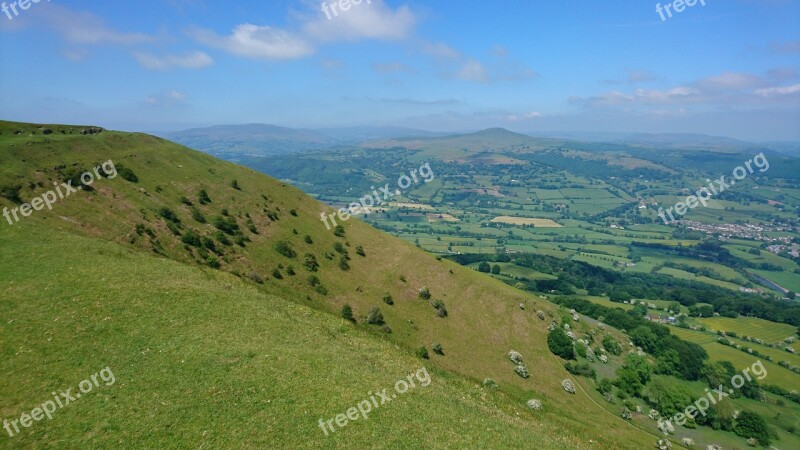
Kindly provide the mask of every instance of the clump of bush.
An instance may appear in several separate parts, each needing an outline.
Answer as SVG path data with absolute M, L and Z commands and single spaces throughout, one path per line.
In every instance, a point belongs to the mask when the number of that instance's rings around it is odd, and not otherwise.
M 283 279 L 283 277 L 279 269 L 277 268 L 273 270 L 272 275 L 275 279 Z
M 379 307 L 374 307 L 369 310 L 366 322 L 373 325 L 384 325 L 385 323 L 384 317 Z
M 521 377 L 525 379 L 529 378 L 529 373 L 526 367 L 525 366 L 520 364 L 520 365 L 515 366 L 514 371 Z
M 253 271 L 249 274 L 249 278 L 253 281 L 258 284 L 263 284 L 264 282 L 263 278 L 257 273 L 257 272 Z
M 307 252 L 304 256 L 303 266 L 308 270 L 315 273 L 318 269 L 319 265 L 314 255 Z
M 622 349 L 615 339 L 610 335 L 606 335 L 602 340 L 602 344 L 606 351 L 616 356 L 620 355 L 622 353 Z
M 296 252 L 292 248 L 291 244 L 285 241 L 280 241 L 275 244 L 274 249 L 280 254 L 288 258 L 294 258 L 297 256 Z
M 194 247 L 201 247 L 202 243 L 200 238 L 194 231 L 189 230 L 182 236 L 181 240 L 183 243 Z
M 198 194 L 198 202 L 202 205 L 204 205 L 212 203 L 212 201 L 206 191 L 201 189 Z
M 193 219 L 199 223 L 204 224 L 208 221 L 206 219 L 205 217 L 200 210 L 196 207 L 192 206 L 190 209 L 190 213 L 191 213 Z
M 364 250 L 362 246 L 361 247 L 360 245 L 356 247 L 356 254 L 361 255 L 359 256 L 365 257 L 366 255 Z
M 420 358 L 425 359 L 429 359 L 429 354 L 427 348 L 423 346 L 424 347 L 420 347 L 416 352 L 416 355 Z
M 351 322 L 355 322 L 355 318 L 354 317 L 352 307 L 348 304 L 346 304 L 342 307 L 341 312 L 341 316 L 342 318 Z
M 21 185 L 5 185 L 0 187 L 0 195 L 13 202 L 17 204 L 21 204 L 24 202 L 20 197 L 20 191 L 22 187 Z
M 387 293 L 387 294 L 384 295 L 383 300 L 387 305 L 393 305 L 394 303 L 393 299 L 391 295 Z
M 217 258 L 212 255 L 209 255 L 206 260 L 207 263 L 211 268 L 218 269 L 221 265 Z
M 158 210 L 158 215 L 167 221 L 172 223 L 179 224 L 181 220 L 177 216 L 174 211 L 166 207 L 163 207 Z
M 217 216 L 213 221 L 212 225 L 219 230 L 229 235 L 234 235 L 238 233 L 240 229 L 234 217 L 229 217 Z
M 424 300 L 428 300 L 432 297 L 431 296 L 429 289 L 426 287 L 422 287 L 419 291 L 419 298 L 420 298 Z
M 334 229 L 334 235 L 338 237 L 344 237 L 345 235 L 345 230 L 343 226 L 339 225 L 337 225 Z
M 445 305 L 443 301 L 439 300 L 435 300 L 432 304 L 432 306 L 436 309 L 437 313 L 436 313 L 438 317 L 443 317 L 441 318 L 447 317 L 448 314 Z
M 575 375 L 589 377 L 587 378 L 595 379 L 596 375 L 596 371 L 587 363 L 579 363 L 572 361 L 570 361 L 565 364 L 565 369 L 569 372 Z
M 432 347 L 433 352 L 440 355 L 444 355 L 444 353 L 442 345 L 439 343 L 434 343 Z
M 130 169 L 126 167 L 121 164 L 116 164 L 115 167 L 119 176 L 125 180 L 134 183 L 138 183 L 139 180 L 136 174 Z
M 564 359 L 571 360 L 575 358 L 573 343 L 570 337 L 559 327 L 554 327 L 548 334 L 547 342 L 549 348 L 552 353 Z

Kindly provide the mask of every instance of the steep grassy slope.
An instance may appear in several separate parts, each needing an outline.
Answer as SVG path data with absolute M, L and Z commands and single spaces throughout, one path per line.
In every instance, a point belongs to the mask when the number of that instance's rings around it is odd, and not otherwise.
M 363 447 L 380 442 L 393 447 L 419 446 L 428 441 L 439 447 L 535 446 L 549 448 L 651 448 L 656 438 L 633 428 L 599 407 L 584 394 L 567 395 L 559 383 L 570 376 L 546 347 L 546 322 L 536 318 L 536 309 L 556 313 L 557 307 L 447 261 L 440 261 L 412 246 L 351 219 L 342 238 L 325 229 L 318 216 L 328 209 L 291 187 L 270 178 L 151 136 L 110 132 L 83 136 L 56 125 L 54 134 L 42 135 L 38 126 L 0 122 L 0 187 L 28 202 L 59 181 L 110 159 L 127 174 L 94 182 L 92 192 L 78 192 L 16 224 L 1 223 L 3 299 L 0 304 L 4 356 L 0 368 L 3 379 L 0 413 L 10 419 L 46 400 L 48 391 L 72 385 L 107 365 L 116 370 L 117 383 L 59 413 L 70 417 L 35 424 L 30 432 L 0 441 L 12 446 L 25 440 L 43 445 L 52 438 L 64 443 L 77 434 L 86 434 L 79 443 L 101 446 L 134 441 L 150 447 L 162 446 L 181 435 L 187 446 L 205 447 L 282 445 L 297 447 L 331 445 Z M 382 419 L 353 424 L 327 439 L 316 425 L 319 417 L 333 417 L 366 397 L 366 392 L 388 386 L 425 363 L 434 374 L 433 386 L 415 390 L 378 412 Z M 344 304 L 352 305 L 360 324 L 371 307 L 380 305 L 391 333 L 374 326 L 344 324 L 335 316 Z M 512 349 L 522 352 L 531 375 L 526 381 L 516 375 L 506 353 Z M 445 356 L 431 354 L 431 361 L 410 358 L 413 348 L 441 343 Z M 181 242 L 194 235 L 214 242 L 213 251 Z M 211 223 L 217 218 L 240 229 L 222 237 Z M 543 400 L 544 410 L 532 414 L 523 406 L 530 397 Z M 313 254 L 320 267 L 313 273 L 304 267 L 305 254 Z M 479 386 L 486 377 L 498 380 L 500 393 Z M 449 316 L 437 317 L 432 300 L 443 300 Z M 280 241 L 288 244 L 296 256 L 286 257 L 275 249 Z M 419 299 L 418 292 L 424 285 L 432 292 L 431 302 Z M 349 254 L 348 270 L 341 269 L 342 250 Z M 201 205 L 199 191 L 205 190 L 212 202 Z M 387 292 L 395 299 L 392 307 L 381 301 Z M 192 207 L 204 217 L 206 224 L 193 219 Z M 0 206 L 13 207 L 13 202 L 0 198 Z M 308 280 L 317 276 L 325 291 Z

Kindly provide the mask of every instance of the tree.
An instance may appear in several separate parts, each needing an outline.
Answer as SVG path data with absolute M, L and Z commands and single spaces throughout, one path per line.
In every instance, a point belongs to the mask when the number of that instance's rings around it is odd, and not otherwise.
M 683 411 L 686 406 L 692 404 L 693 400 L 692 394 L 685 388 L 681 386 L 670 386 L 657 379 L 649 386 L 648 393 L 649 401 L 655 405 L 657 410 L 665 417 L 672 416 L 678 412 Z
M 483 261 L 479 264 L 478 269 L 478 271 L 484 273 L 489 273 L 491 269 L 491 268 L 488 262 L 484 261 Z
M 355 322 L 354 316 L 353 315 L 353 311 L 350 305 L 346 304 L 342 307 L 341 312 L 341 316 L 346 320 L 353 322 Z
M 494 264 L 491 269 L 491 273 L 496 275 L 499 274 L 500 274 L 501 268 L 498 264 Z
M 736 434 L 746 439 L 755 438 L 762 446 L 766 446 L 770 445 L 770 438 L 766 423 L 762 417 L 755 413 L 748 411 L 743 411 L 736 420 L 736 424 L 734 430 Z
M 554 354 L 564 359 L 571 360 L 575 358 L 575 356 L 572 339 L 566 334 L 562 328 L 556 327 L 548 333 L 548 338 L 547 340 L 550 351 Z
M 625 365 L 617 370 L 617 374 L 618 378 L 616 382 L 618 388 L 625 393 L 641 397 L 644 387 L 650 379 L 652 373 L 652 369 L 645 358 L 634 354 L 629 354 L 626 359 Z
M 602 343 L 603 347 L 610 353 L 614 355 L 619 355 L 622 353 L 622 349 L 615 339 L 611 335 L 607 335 L 603 338 Z
M 670 349 L 660 355 L 657 361 L 655 369 L 655 373 L 659 374 L 680 376 L 679 368 L 681 365 L 681 356 L 676 350 Z
M 655 353 L 656 347 L 658 342 L 658 338 L 654 332 L 646 325 L 640 325 L 630 333 L 631 340 L 638 346 L 642 347 L 643 350 L 649 353 Z
M 597 390 L 602 394 L 611 393 L 613 389 L 613 384 L 610 379 L 606 378 L 602 378 L 604 379 L 601 379 L 597 386 Z

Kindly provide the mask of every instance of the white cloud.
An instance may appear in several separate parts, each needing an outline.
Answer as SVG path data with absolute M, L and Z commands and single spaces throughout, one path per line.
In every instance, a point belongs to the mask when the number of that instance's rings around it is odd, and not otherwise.
M 539 112 L 528 112 L 521 114 L 512 114 L 507 116 L 507 120 L 514 122 L 525 120 L 529 120 L 539 118 L 543 115 Z
M 697 82 L 697 85 L 710 88 L 737 89 L 743 89 L 752 87 L 757 85 L 761 82 L 759 77 L 754 75 L 745 73 L 726 72 L 719 75 L 706 78 Z
M 214 61 L 208 54 L 200 51 L 195 51 L 180 55 L 171 55 L 157 56 L 149 53 L 141 52 L 134 52 L 133 54 L 139 64 L 148 69 L 155 70 L 164 70 L 174 68 L 201 69 L 212 65 Z
M 455 75 L 459 79 L 465 81 L 478 82 L 485 83 L 490 81 L 490 77 L 488 72 L 482 64 L 474 60 L 469 60 L 461 67 Z
M 789 86 L 781 87 L 777 87 L 763 88 L 755 90 L 756 94 L 761 96 L 768 97 L 797 94 L 800 93 L 800 84 L 796 84 Z
M 317 10 L 300 17 L 298 26 L 290 29 L 246 23 L 236 26 L 229 35 L 221 35 L 211 30 L 195 27 L 187 31 L 190 36 L 200 43 L 239 56 L 255 59 L 282 60 L 303 58 L 314 53 L 319 45 L 339 41 L 349 41 L 365 39 L 386 40 L 399 40 L 407 38 L 413 33 L 417 20 L 412 11 L 406 6 L 393 9 L 384 4 L 383 0 L 372 0 L 371 4 L 362 2 L 345 11 L 337 9 L 337 15 L 331 15 L 330 21 L 322 12 Z
M 170 107 L 182 104 L 184 104 L 188 98 L 187 94 L 173 89 L 164 91 L 158 94 L 154 94 L 149 96 L 144 99 L 144 105 L 152 107 Z
M 366 39 L 385 39 L 398 40 L 407 38 L 413 33 L 417 20 L 412 11 L 405 5 L 393 10 L 381 0 L 372 0 L 371 4 L 364 2 L 357 5 L 353 4 L 347 11 L 336 10 L 336 16 L 330 12 L 330 18 L 324 14 L 319 14 L 305 23 L 303 27 L 305 34 L 315 40 L 321 42 Z M 341 5 L 337 2 L 322 3 L 332 9 L 334 3 Z
M 453 60 L 461 58 L 461 53 L 451 47 L 443 42 L 433 42 L 423 41 L 420 45 L 420 51 L 425 54 L 439 60 Z
M 41 21 L 49 28 L 60 34 L 68 41 L 75 44 L 103 44 L 130 45 L 157 42 L 156 37 L 143 33 L 117 31 L 108 26 L 102 18 L 91 13 L 76 11 L 54 4 L 48 4 L 46 8 L 37 8 L 30 16 L 32 21 Z
M 188 31 L 189 35 L 198 41 L 211 47 L 220 49 L 236 55 L 254 59 L 295 59 L 307 56 L 314 52 L 313 46 L 302 37 L 298 35 L 285 30 L 268 26 L 259 26 L 251 24 L 243 24 L 236 27 L 229 36 L 221 36 L 212 31 L 199 28 L 193 28 Z

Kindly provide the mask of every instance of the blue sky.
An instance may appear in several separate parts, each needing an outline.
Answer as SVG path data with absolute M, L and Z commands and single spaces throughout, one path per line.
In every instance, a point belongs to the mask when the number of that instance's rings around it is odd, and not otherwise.
M 260 122 L 293 127 L 392 125 L 449 131 L 470 130 L 499 126 L 518 131 L 690 132 L 729 136 L 749 140 L 800 140 L 800 0 L 706 0 L 662 20 L 653 1 L 634 0 L 506 1 L 439 0 L 434 2 L 367 0 L 335 14 L 322 12 L 321 1 L 289 0 L 262 1 L 160 0 L 120 1 L 42 0 L 14 13 L 0 13 L 0 119 L 23 121 L 96 124 L 114 129 L 160 131 L 210 125 Z

